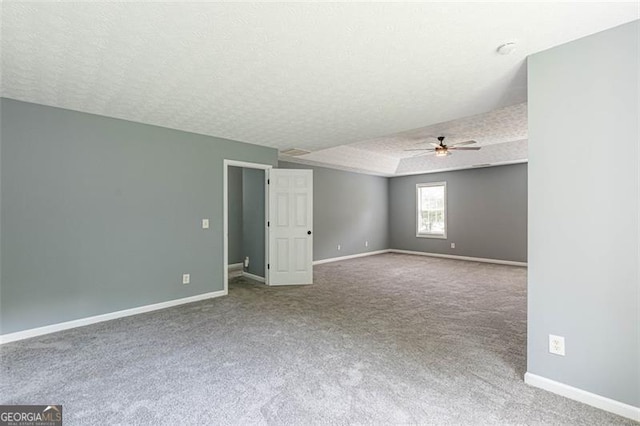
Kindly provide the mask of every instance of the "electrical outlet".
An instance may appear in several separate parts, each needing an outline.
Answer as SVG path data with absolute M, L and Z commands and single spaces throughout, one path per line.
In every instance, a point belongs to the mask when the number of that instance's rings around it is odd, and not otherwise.
M 549 335 L 549 352 L 556 355 L 565 356 L 565 341 L 564 337 L 560 336 L 553 335 Z
M 341 250 L 341 246 L 339 243 L 337 246 L 337 250 L 340 251 Z
M 365 241 L 365 247 L 368 247 L 368 241 Z
M 249 256 L 245 257 L 244 262 L 244 267 L 247 268 L 249 267 L 249 257 L 247 257 Z
M 182 283 L 185 284 L 189 284 L 190 282 L 190 274 L 183 274 L 182 279 Z
M 209 219 L 202 219 L 202 229 L 209 229 Z
M 454 249 L 455 249 L 455 243 L 452 242 L 451 244 L 451 248 Z

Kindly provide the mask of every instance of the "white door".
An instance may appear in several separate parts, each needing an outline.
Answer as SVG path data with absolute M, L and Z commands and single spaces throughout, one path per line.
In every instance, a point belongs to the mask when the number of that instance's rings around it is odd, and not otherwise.
M 288 285 L 311 284 L 313 279 L 312 260 L 313 232 L 313 179 L 311 170 L 277 169 L 269 169 L 269 214 L 268 221 L 269 257 L 267 273 L 269 285 Z

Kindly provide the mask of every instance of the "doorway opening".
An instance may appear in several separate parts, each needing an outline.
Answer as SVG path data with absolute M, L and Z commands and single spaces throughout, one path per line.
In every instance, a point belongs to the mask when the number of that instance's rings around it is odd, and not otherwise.
M 228 287 L 230 271 L 232 275 L 242 274 L 254 280 L 268 284 L 268 275 L 266 271 L 268 255 L 267 221 L 268 213 L 268 191 L 267 184 L 268 170 L 273 167 L 269 165 L 231 160 L 224 160 L 223 181 L 223 228 L 224 242 L 223 271 L 224 291 L 228 294 Z

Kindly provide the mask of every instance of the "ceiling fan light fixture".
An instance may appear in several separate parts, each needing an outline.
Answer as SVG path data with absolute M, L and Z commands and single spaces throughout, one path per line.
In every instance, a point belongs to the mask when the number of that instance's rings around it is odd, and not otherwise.
M 458 142 L 455 142 L 450 145 L 444 144 L 445 136 L 440 136 L 436 139 L 440 142 L 438 144 L 431 142 L 430 144 L 433 148 L 419 148 L 405 149 L 405 151 L 425 151 L 426 154 L 434 153 L 435 156 L 442 157 L 447 156 L 453 154 L 449 151 L 456 150 L 461 150 L 476 151 L 481 149 L 481 147 L 474 147 L 458 146 L 461 145 L 468 145 L 478 143 L 474 140 L 470 140 Z

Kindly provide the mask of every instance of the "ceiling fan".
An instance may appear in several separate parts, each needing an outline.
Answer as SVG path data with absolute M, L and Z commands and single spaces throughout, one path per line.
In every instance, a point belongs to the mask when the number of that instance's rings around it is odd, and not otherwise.
M 481 147 L 467 147 L 463 146 L 477 143 L 476 141 L 472 140 L 454 143 L 449 145 L 444 144 L 444 136 L 437 137 L 439 144 L 434 143 L 430 143 L 434 148 L 407 149 L 404 151 L 427 151 L 425 154 L 435 153 L 436 156 L 444 156 L 451 155 L 450 151 L 457 150 L 472 150 L 476 151 L 481 149 Z

